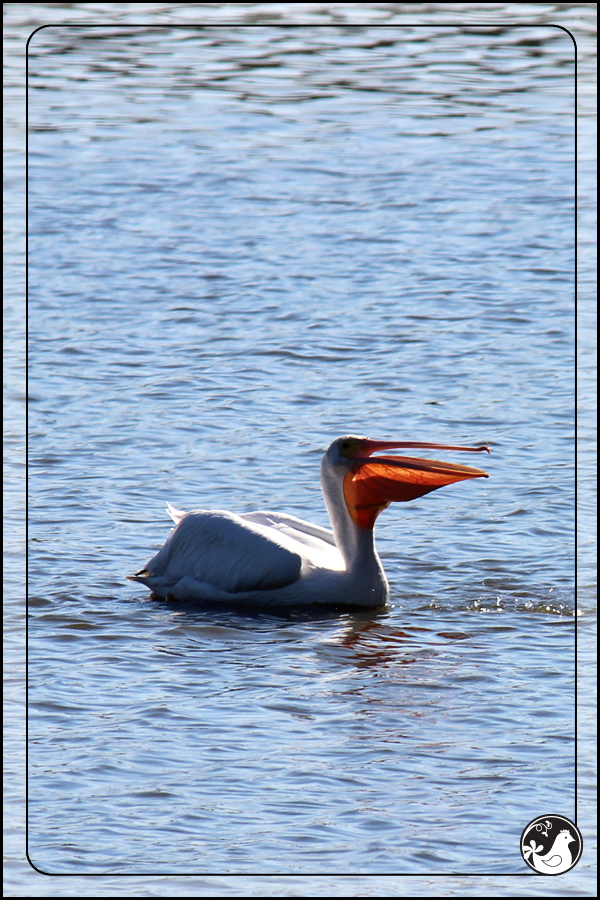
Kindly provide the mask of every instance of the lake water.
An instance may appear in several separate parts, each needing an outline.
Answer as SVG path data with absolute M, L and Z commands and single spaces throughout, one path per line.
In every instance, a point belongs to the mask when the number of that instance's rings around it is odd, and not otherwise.
M 580 594 L 575 595 L 574 48 L 570 35 L 546 22 L 563 22 L 567 5 L 454 5 L 456 26 L 449 12 L 418 4 L 412 25 L 395 5 L 321 13 L 315 4 L 267 23 L 263 6 L 206 7 L 208 25 L 197 27 L 199 5 L 103 5 L 102 21 L 91 14 L 93 4 L 28 8 L 9 3 L 9 187 L 20 179 L 18 86 L 23 42 L 37 24 L 69 22 L 34 34 L 29 53 L 29 760 L 28 846 L 31 860 L 50 880 L 23 866 L 22 825 L 11 813 L 8 895 L 263 895 L 535 895 L 593 895 L 589 671 L 595 608 L 592 482 L 594 419 L 587 396 L 593 377 L 592 228 L 589 107 L 593 70 L 586 50 L 594 13 L 571 13 L 582 32 L 580 351 Z M 164 507 L 280 510 L 328 526 L 319 486 L 319 459 L 332 439 L 349 432 L 384 438 L 490 445 L 487 482 L 463 483 L 383 513 L 376 537 L 392 589 L 388 608 L 366 613 L 292 611 L 288 616 L 158 602 L 124 577 L 142 566 L 170 534 Z M 22 387 L 21 212 L 9 207 L 8 410 L 8 586 L 9 661 L 22 652 Z M 531 878 L 519 854 L 519 836 L 530 820 L 546 812 L 576 817 L 585 841 L 582 862 L 558 883 Z M 13 710 L 8 765 L 19 798 L 18 713 Z M 579 635 L 578 799 L 575 790 L 575 624 Z

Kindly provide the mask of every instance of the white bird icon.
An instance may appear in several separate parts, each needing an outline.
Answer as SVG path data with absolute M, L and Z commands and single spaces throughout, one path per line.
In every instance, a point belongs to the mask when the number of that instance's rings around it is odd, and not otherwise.
M 558 834 L 549 852 L 542 856 L 533 850 L 530 861 L 537 871 L 543 874 L 550 874 L 555 875 L 567 871 L 571 866 L 573 861 L 571 852 L 568 845 L 575 840 L 569 831 L 565 829 Z M 541 846 L 537 849 L 544 849 Z

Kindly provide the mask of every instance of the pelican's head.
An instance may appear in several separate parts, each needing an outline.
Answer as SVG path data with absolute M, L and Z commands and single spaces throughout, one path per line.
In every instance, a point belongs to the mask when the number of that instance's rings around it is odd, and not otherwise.
M 333 441 L 327 450 L 323 458 L 323 462 L 330 466 L 347 472 L 355 463 L 355 459 L 363 453 L 363 449 L 369 442 L 369 438 L 353 435 L 346 435 Z
M 341 482 L 345 504 L 354 522 L 363 529 L 373 529 L 377 515 L 393 501 L 409 501 L 447 484 L 477 477 L 489 477 L 487 473 L 480 469 L 433 460 L 410 457 L 386 456 L 372 457 L 373 452 L 397 449 L 435 449 L 472 452 L 490 451 L 487 446 L 467 447 L 424 442 L 390 441 L 379 441 L 351 435 L 336 439 L 330 446 L 323 457 L 321 468 L 323 485 L 332 479 Z

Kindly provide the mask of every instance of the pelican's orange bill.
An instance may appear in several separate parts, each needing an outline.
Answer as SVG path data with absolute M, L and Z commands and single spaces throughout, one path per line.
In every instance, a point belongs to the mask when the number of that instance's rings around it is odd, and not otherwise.
M 438 461 L 407 457 L 371 457 L 367 455 L 356 457 L 356 463 L 344 478 L 343 486 L 346 503 L 354 521 L 362 528 L 372 529 L 379 513 L 393 501 L 410 501 L 447 484 L 478 477 L 489 477 L 485 471 L 476 468 Z M 381 446 L 384 442 L 369 442 L 380 446 L 368 448 L 371 453 L 378 449 L 388 449 Z M 446 448 L 455 449 L 490 450 L 486 447 L 475 448 Z

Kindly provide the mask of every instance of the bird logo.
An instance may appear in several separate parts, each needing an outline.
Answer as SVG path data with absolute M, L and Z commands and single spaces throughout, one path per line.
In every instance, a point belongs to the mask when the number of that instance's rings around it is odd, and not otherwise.
M 558 875 L 567 872 L 577 864 L 581 855 L 583 842 L 580 831 L 572 821 L 563 816 L 550 815 L 537 817 L 524 830 L 521 837 L 521 853 L 526 864 L 540 875 Z

